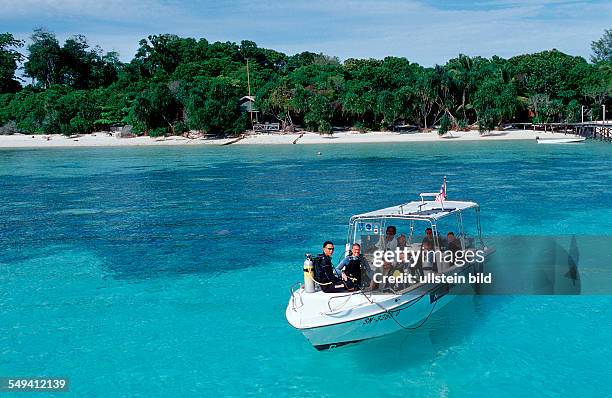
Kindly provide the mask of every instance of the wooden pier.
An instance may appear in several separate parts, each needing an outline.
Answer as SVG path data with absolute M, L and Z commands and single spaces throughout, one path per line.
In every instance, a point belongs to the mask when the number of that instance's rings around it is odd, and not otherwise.
M 569 123 L 513 123 L 511 127 L 529 130 L 551 132 L 570 134 L 581 136 L 586 138 L 612 142 L 612 121 L 601 122 Z

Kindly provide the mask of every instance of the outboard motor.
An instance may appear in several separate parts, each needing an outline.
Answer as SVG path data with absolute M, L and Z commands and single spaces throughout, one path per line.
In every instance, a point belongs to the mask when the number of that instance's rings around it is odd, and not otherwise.
M 304 269 L 304 289 L 306 293 L 315 293 L 314 270 L 314 264 L 312 258 L 310 254 L 306 254 L 306 259 L 304 262 L 303 271 Z

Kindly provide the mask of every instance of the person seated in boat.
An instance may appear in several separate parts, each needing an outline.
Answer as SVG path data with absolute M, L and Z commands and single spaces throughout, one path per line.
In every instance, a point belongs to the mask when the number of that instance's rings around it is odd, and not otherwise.
M 353 243 L 350 254 L 341 261 L 335 269 L 336 273 L 346 284 L 348 289 L 360 289 L 366 278 L 371 278 L 370 274 L 371 270 L 366 258 L 361 253 L 361 246 L 357 243 Z
M 440 244 L 444 253 L 443 259 L 439 265 L 441 272 L 444 272 L 453 266 L 454 266 L 456 258 L 456 253 L 462 250 L 461 241 L 455 237 L 454 232 L 450 231 L 446 234 L 446 239 L 441 241 Z M 451 258 L 448 257 L 448 252 L 452 253 L 451 254 Z
M 433 232 L 432 228 L 426 228 L 425 232 L 425 236 L 422 242 L 422 246 L 427 240 L 431 245 L 433 248 L 434 244 L 434 239 Z
M 395 226 L 392 225 L 387 227 L 385 236 L 381 239 L 377 245 L 379 250 L 388 251 L 395 251 L 398 245 L 397 239 L 395 237 L 397 230 Z
M 402 233 L 397 239 L 398 246 L 396 247 L 400 250 L 397 257 L 398 263 L 397 265 L 400 267 L 406 264 L 409 260 L 409 256 L 405 256 L 404 253 L 403 249 L 407 247 L 408 247 L 406 236 Z
M 397 238 L 397 248 L 398 246 L 401 250 L 402 249 L 408 246 L 406 235 L 402 234 L 398 237 Z
M 313 261 L 315 268 L 315 280 L 320 286 L 322 291 L 328 293 L 339 292 L 347 290 L 345 283 L 336 275 L 332 262 L 332 257 L 334 250 L 334 245 L 330 240 L 323 243 L 323 252 L 313 259 Z
M 435 255 L 432 242 L 428 240 L 424 240 L 422 247 L 422 251 L 417 262 L 416 266 L 421 275 L 426 275 L 430 273 L 434 273 L 438 272 L 436 263 L 435 259 Z
M 418 277 L 419 273 L 416 267 L 416 262 L 413 257 L 412 251 L 405 235 L 401 234 L 397 239 L 399 251 L 398 256 L 398 262 L 396 265 L 396 269 L 401 270 L 399 271 L 407 272 Z M 408 248 L 408 251 L 404 251 L 404 248 Z
M 387 278 L 393 275 L 395 271 L 393 263 L 388 261 L 384 261 L 382 268 L 379 272 L 378 270 L 379 275 L 376 279 L 383 282 L 375 282 L 374 277 L 372 277 L 369 288 L 373 291 L 375 290 L 384 291 L 390 291 L 393 287 Z
M 462 249 L 460 240 L 455 237 L 454 233 L 451 231 L 447 233 L 447 237 L 446 244 L 447 249 L 453 252 L 453 254 L 458 251 Z

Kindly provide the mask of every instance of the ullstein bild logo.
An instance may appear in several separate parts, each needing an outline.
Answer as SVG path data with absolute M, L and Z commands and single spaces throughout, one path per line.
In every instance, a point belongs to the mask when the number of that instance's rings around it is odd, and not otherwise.
M 373 281 L 378 284 L 409 284 L 424 283 L 437 284 L 441 283 L 454 284 L 479 283 L 490 284 L 492 281 L 492 275 L 480 273 L 463 275 L 452 274 L 448 275 L 444 274 L 436 274 L 430 273 L 420 276 L 416 276 L 405 271 L 401 273 L 390 275 L 385 275 L 379 272 L 373 274 Z

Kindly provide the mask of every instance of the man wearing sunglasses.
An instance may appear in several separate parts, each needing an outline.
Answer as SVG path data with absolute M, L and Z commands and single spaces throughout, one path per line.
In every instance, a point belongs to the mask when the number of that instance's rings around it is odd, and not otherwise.
M 335 270 L 332 264 L 332 257 L 335 248 L 333 243 L 330 241 L 326 241 L 323 245 L 323 253 L 318 256 L 314 259 L 316 281 L 324 292 L 329 293 L 346 291 L 346 287 L 342 280 L 336 275 Z

